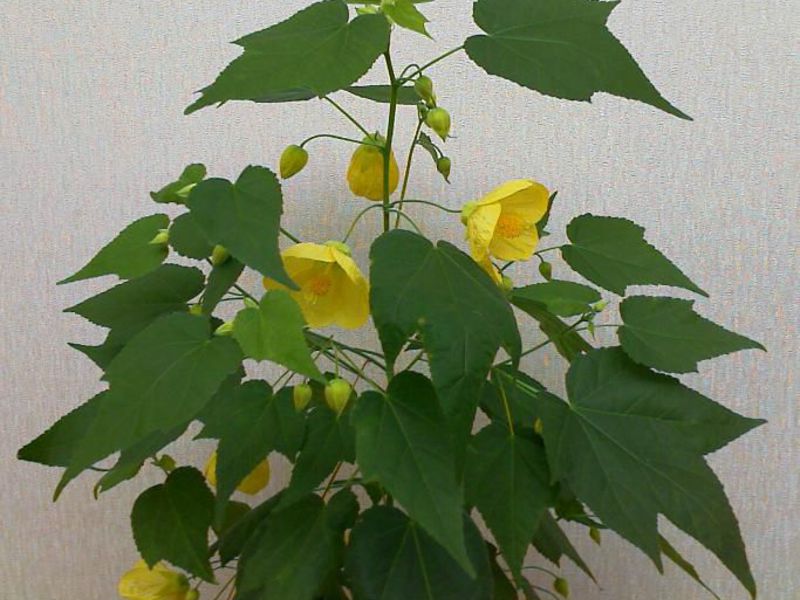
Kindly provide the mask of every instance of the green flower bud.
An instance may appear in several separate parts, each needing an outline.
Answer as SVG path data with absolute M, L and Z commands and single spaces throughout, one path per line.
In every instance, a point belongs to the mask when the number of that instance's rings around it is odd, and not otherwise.
M 192 190 L 196 187 L 197 183 L 192 183 L 182 188 L 175 193 L 175 195 L 184 200 L 188 198 Z
M 176 461 L 169 455 L 165 454 L 157 459 L 156 464 L 159 467 L 167 473 L 172 472 L 176 467 Z
M 325 388 L 325 399 L 328 406 L 337 414 L 341 414 L 348 404 L 352 391 L 352 387 L 350 383 L 340 378 L 336 378 L 328 382 Z
M 536 418 L 534 422 L 534 430 L 537 435 L 541 436 L 543 433 L 543 429 L 544 427 L 543 422 L 540 418 Z
M 514 283 L 512 279 L 506 275 L 502 275 L 502 279 L 501 282 L 500 287 L 506 294 L 510 294 L 514 288 Z
M 253 299 L 249 297 L 243 298 L 243 302 L 246 308 L 253 308 L 257 309 L 259 308 L 259 304 Z
M 299 173 L 307 164 L 309 157 L 308 152 L 303 148 L 297 145 L 289 145 L 283 152 L 280 159 L 280 174 L 283 179 L 288 179 Z
M 293 391 L 293 403 L 296 411 L 301 412 L 307 407 L 312 398 L 313 392 L 311 386 L 305 383 L 294 386 Z
M 432 80 L 429 77 L 422 75 L 415 81 L 414 88 L 418 96 L 430 104 L 435 105 L 436 99 L 434 92 L 434 88 Z
M 602 540 L 601 539 L 601 534 L 600 530 L 595 527 L 591 527 L 589 530 L 589 535 L 592 540 L 598 545 L 600 545 Z
M 539 271 L 543 278 L 549 281 L 552 279 L 552 264 L 548 262 L 544 261 L 539 263 Z
M 434 108 L 427 113 L 425 121 L 428 126 L 443 140 L 446 140 L 449 134 L 451 127 L 451 118 L 449 113 L 443 108 Z
M 198 590 L 194 589 L 190 589 L 187 593 L 185 597 L 185 600 L 198 600 L 199 598 L 199 594 Z
M 590 306 L 593 312 L 598 313 L 602 312 L 607 306 L 609 301 L 605 300 L 601 300 L 591 305 Z
M 437 170 L 442 175 L 449 184 L 449 178 L 451 171 L 451 159 L 443 156 L 437 160 L 436 164 Z
M 156 235 L 149 243 L 151 245 L 155 245 L 166 246 L 169 241 L 169 233 L 168 229 L 160 229 Z
M 203 313 L 202 305 L 198 303 L 199 304 L 193 304 L 189 309 L 189 313 L 196 316 L 201 316 Z
M 211 260 L 213 266 L 218 266 L 226 262 L 230 258 L 230 254 L 224 247 L 220 245 L 215 245 L 212 251 Z
M 379 6 L 365 5 L 367 6 L 357 7 L 355 12 L 359 15 L 371 15 L 380 13 Z
M 553 585 L 554 590 L 564 598 L 569 598 L 570 591 L 569 588 L 569 584 L 567 580 L 559 577 L 554 580 Z
M 234 325 L 234 321 L 228 321 L 221 325 L 215 330 L 214 335 L 219 336 L 225 336 L 232 335 Z

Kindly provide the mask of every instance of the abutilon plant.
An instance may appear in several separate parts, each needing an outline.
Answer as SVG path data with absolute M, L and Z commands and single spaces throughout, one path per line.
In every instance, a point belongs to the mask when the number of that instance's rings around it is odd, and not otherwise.
M 132 600 L 193 600 L 217 582 L 237 600 L 504 600 L 569 594 L 569 582 L 556 570 L 565 556 L 593 580 L 594 574 L 566 535 L 582 529 L 596 543 L 612 531 L 646 554 L 659 569 L 666 558 L 710 590 L 694 568 L 658 529 L 660 514 L 714 553 L 754 598 L 757 591 L 733 509 L 705 457 L 763 422 L 733 412 L 680 382 L 700 361 L 761 345 L 697 314 L 693 299 L 627 293 L 630 287 L 665 286 L 705 298 L 706 293 L 646 239 L 644 229 L 626 218 L 582 213 L 567 224 L 564 244 L 543 244 L 556 194 L 532 172 L 508 182 L 495 181 L 454 205 L 410 193 L 409 177 L 416 149 L 430 153 L 430 176 L 458 177 L 458 166 L 443 150 L 462 125 L 436 90 L 436 78 L 460 52 L 487 73 L 556 99 L 586 101 L 600 91 L 643 103 L 682 119 L 690 118 L 661 95 L 606 23 L 618 3 L 594 0 L 476 0 L 472 9 L 479 32 L 428 61 L 396 66 L 390 38 L 428 34 L 423 0 L 320 0 L 284 21 L 236 40 L 242 51 L 185 111 L 249 100 L 262 113 L 275 104 L 321 100 L 319 107 L 354 128 L 349 136 L 321 132 L 274 154 L 281 178 L 302 177 L 318 168 L 313 157 L 326 146 L 353 158 L 340 174 L 343 214 L 352 211 L 349 229 L 325 231 L 323 239 L 301 240 L 282 224 L 282 213 L 304 210 L 300 199 L 285 197 L 278 176 L 266 166 L 247 166 L 235 180 L 209 176 L 202 164 L 193 164 L 151 197 L 171 210 L 142 217 L 125 228 L 82 268 L 60 284 L 113 275 L 121 281 L 67 310 L 109 331 L 99 346 L 72 344 L 103 371 L 101 390 L 19 451 L 21 459 L 64 469 L 55 497 L 76 477 L 102 470 L 94 494 L 103 494 L 150 468 L 163 470 L 163 482 L 143 491 L 131 509 L 133 536 L 142 560 L 120 578 L 119 595 Z M 217 446 L 204 468 L 180 464 L 164 450 L 191 427 Z M 465 247 L 430 240 L 419 225 L 424 211 L 441 211 L 464 223 Z M 566 398 L 537 382 L 537 352 L 552 347 L 565 361 Z M 381 217 L 366 263 L 353 256 L 347 244 L 354 229 L 368 227 L 370 214 Z M 292 474 L 283 489 L 264 493 L 275 453 L 289 460 Z M 340 340 L 339 329 L 375 328 L 377 343 L 363 347 Z M 375 107 L 375 122 L 361 123 L 339 102 L 347 96 Z M 264 361 L 286 370 L 272 382 L 255 377 L 254 366 Z M 539 326 L 541 342 L 524 349 L 519 329 Z M 600 327 L 616 330 L 616 344 L 601 347 L 593 334 Z M 246 289 L 242 277 L 246 269 L 261 275 L 264 289 Z M 383 85 L 358 83 L 372 68 L 386 75 Z M 415 116 L 413 132 L 399 131 L 398 111 Z M 399 166 L 395 153 L 400 140 L 409 140 L 405 162 Z M 515 284 L 505 272 L 514 263 L 527 280 Z M 612 296 L 620 296 L 618 316 L 607 316 Z M 234 318 L 220 319 L 221 307 L 236 307 Z

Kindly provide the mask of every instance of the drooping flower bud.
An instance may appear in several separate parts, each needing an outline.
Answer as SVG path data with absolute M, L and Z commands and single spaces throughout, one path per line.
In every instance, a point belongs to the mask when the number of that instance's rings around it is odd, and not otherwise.
M 186 595 L 185 600 L 198 600 L 199 598 L 199 594 L 198 590 L 194 589 L 191 589 Z
M 375 201 L 382 201 L 387 190 L 390 195 L 397 189 L 399 181 L 399 168 L 393 150 L 389 156 L 388 190 L 385 189 L 384 173 L 385 155 L 382 147 L 386 142 L 382 136 L 375 134 L 364 138 L 363 143 L 357 147 L 352 156 L 347 173 L 347 179 L 350 190 L 357 196 L 362 197 Z
M 297 145 L 289 145 L 283 152 L 280 159 L 280 174 L 283 179 L 288 179 L 301 172 L 308 162 L 309 158 L 308 152 L 303 148 Z
M 500 287 L 504 293 L 509 294 L 513 291 L 514 287 L 514 282 L 510 277 L 506 275 L 502 275 Z
M 415 81 L 414 88 L 418 96 L 424 100 L 430 105 L 435 106 L 436 100 L 433 83 L 431 79 L 424 75 L 422 75 Z
M 213 266 L 218 266 L 226 262 L 230 257 L 230 255 L 226 248 L 220 245 L 215 245 L 212 251 L 211 260 Z
M 540 418 L 536 418 L 534 422 L 534 431 L 537 435 L 541 436 L 543 432 L 544 426 L 543 422 Z
M 544 261 L 539 263 L 539 271 L 543 278 L 549 281 L 552 279 L 552 264 L 548 262 Z
M 336 378 L 328 382 L 325 388 L 325 399 L 328 406 L 337 414 L 341 414 L 346 407 L 350 398 L 352 391 L 352 387 L 349 382 L 340 378 Z
M 451 165 L 452 167 L 451 159 L 443 156 L 438 159 L 436 163 L 437 170 L 445 179 L 449 184 L 449 179 L 451 171 Z
M 445 109 L 436 107 L 427 113 L 425 122 L 442 140 L 446 140 L 449 134 L 451 127 L 451 118 L 449 113 Z
M 297 412 L 302 412 L 308 405 L 312 398 L 313 391 L 310 385 L 304 383 L 294 386 L 293 391 L 293 403 Z
M 605 300 L 601 300 L 599 301 L 594 303 L 589 307 L 591 308 L 593 312 L 598 313 L 602 312 L 607 306 L 609 301 Z
M 592 540 L 598 545 L 600 545 L 602 540 L 601 538 L 601 534 L 600 530 L 595 527 L 591 527 L 589 530 L 589 535 Z
M 553 585 L 554 590 L 564 598 L 569 598 L 570 590 L 568 581 L 563 578 L 559 577 L 554 580 Z
M 201 316 L 203 313 L 203 309 L 201 304 L 197 303 L 198 304 L 194 304 L 189 307 L 189 313 L 192 315 L 197 316 Z
M 176 467 L 176 462 L 173 457 L 165 453 L 156 460 L 155 464 L 165 472 L 168 473 L 172 472 Z
M 144 561 L 140 560 L 133 567 L 120 578 L 118 585 L 118 595 L 127 600 L 196 600 L 197 596 L 190 596 L 191 592 L 188 579 L 182 574 L 169 568 L 161 562 L 155 564 L 151 570 Z
M 151 245 L 163 246 L 167 246 L 169 239 L 169 229 L 160 229 L 156 235 L 149 243 Z
M 265 458 L 243 479 L 237 485 L 236 490 L 247 495 L 255 495 L 268 486 L 271 476 L 271 471 L 269 461 Z M 209 457 L 204 468 L 203 472 L 209 485 L 213 487 L 217 487 L 217 469 L 218 455 L 215 450 Z
M 218 327 L 214 332 L 214 336 L 223 336 L 232 335 L 234 326 L 234 321 L 227 321 Z

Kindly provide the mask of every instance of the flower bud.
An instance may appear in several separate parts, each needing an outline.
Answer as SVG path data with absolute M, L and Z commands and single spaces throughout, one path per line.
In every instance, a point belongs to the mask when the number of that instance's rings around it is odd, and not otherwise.
M 302 412 L 308 405 L 312 398 L 313 392 L 311 386 L 305 383 L 294 386 L 293 391 L 293 403 L 297 412 Z
M 188 198 L 192 190 L 196 187 L 197 183 L 192 183 L 182 188 L 175 193 L 176 196 L 184 200 Z
M 289 145 L 283 152 L 280 159 L 280 174 L 283 179 L 288 179 L 299 173 L 307 164 L 309 157 L 308 152 L 303 148 L 297 145 Z
M 435 108 L 430 110 L 426 116 L 425 122 L 442 140 L 446 140 L 449 134 L 451 126 L 451 118 L 449 113 L 443 108 Z
M 214 335 L 217 336 L 223 336 L 232 335 L 233 330 L 234 326 L 234 321 L 227 321 L 221 325 L 215 330 Z
M 449 184 L 449 178 L 451 171 L 451 159 L 443 156 L 437 160 L 436 164 L 437 170 L 445 179 Z
M 198 303 L 199 304 L 194 304 L 190 306 L 189 311 L 190 314 L 196 316 L 201 316 L 203 313 L 202 305 Z
M 554 580 L 553 585 L 554 590 L 564 598 L 568 598 L 570 593 L 568 581 L 563 578 L 559 577 Z
M 591 527 L 589 530 L 589 535 L 592 540 L 598 545 L 602 544 L 601 543 L 601 534 L 600 530 L 595 527 Z
M 602 312 L 607 306 L 609 301 L 605 300 L 601 300 L 591 305 L 590 306 L 593 312 L 598 313 Z
M 340 378 L 336 378 L 328 382 L 325 388 L 325 399 L 328 406 L 337 414 L 341 414 L 346 407 L 352 392 L 352 388 L 350 383 Z
M 544 261 L 539 263 L 539 271 L 543 278 L 549 281 L 552 279 L 552 264 L 548 262 Z
M 418 96 L 424 100 L 429 104 L 435 105 L 436 99 L 434 92 L 434 88 L 432 80 L 428 76 L 422 75 L 415 81 L 414 88 Z
M 543 422 L 540 418 L 536 418 L 534 422 L 534 431 L 537 435 L 541 436 L 543 433 L 543 429 L 544 427 Z
M 173 471 L 176 467 L 176 461 L 169 455 L 165 454 L 160 457 L 156 460 L 156 465 L 164 471 L 164 472 L 169 473 Z
M 211 260 L 213 266 L 218 266 L 226 262 L 230 258 L 230 254 L 224 247 L 220 245 L 215 245 L 212 251 Z
M 169 241 L 169 233 L 168 229 L 160 229 L 156 235 L 149 243 L 149 245 L 166 246 Z
M 510 277 L 506 275 L 502 275 L 500 287 L 504 293 L 509 294 L 513 291 L 514 287 L 514 282 Z
M 198 590 L 194 589 L 190 589 L 187 593 L 185 597 L 185 600 L 198 600 L 199 598 L 199 594 Z

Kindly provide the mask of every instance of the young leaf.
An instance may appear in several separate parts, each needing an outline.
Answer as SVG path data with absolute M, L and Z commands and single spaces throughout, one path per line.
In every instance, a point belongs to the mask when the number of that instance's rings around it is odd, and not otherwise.
M 142 493 L 134 504 L 131 517 L 134 538 L 140 554 L 150 567 L 163 559 L 207 581 L 214 581 L 214 574 L 209 563 L 208 534 L 213 515 L 213 495 L 206 485 L 203 475 L 196 469 L 189 467 L 181 467 L 170 473 L 164 484 L 153 486 Z
M 562 556 L 567 556 L 594 581 L 595 577 L 587 565 L 549 511 L 546 510 L 532 539 L 533 546 L 546 558 L 559 567 Z
M 414 5 L 410 0 L 391 0 L 382 4 L 382 10 L 393 22 L 402 27 L 421 34 L 427 37 L 431 37 L 426 29 L 426 24 L 428 20 Z
M 623 350 L 636 362 L 663 371 L 678 373 L 697 372 L 697 362 L 744 349 L 765 349 L 762 345 L 748 338 L 729 331 L 697 314 L 693 309 L 693 301 L 674 298 L 634 296 L 627 298 L 621 303 L 620 310 L 624 325 L 617 330 Z
M 540 304 L 551 313 L 563 317 L 567 317 L 581 315 L 591 311 L 590 305 L 601 300 L 601 294 L 594 288 L 574 282 L 557 280 L 552 280 L 546 282 L 533 284 L 520 288 L 516 288 L 513 292 L 514 300 L 530 301 Z
M 211 315 L 225 295 L 236 282 L 240 276 L 244 269 L 244 265 L 236 259 L 231 257 L 221 264 L 214 266 L 209 274 L 205 291 L 204 291 L 201 304 L 203 313 L 207 315 Z
M 578 497 L 608 526 L 640 548 L 660 567 L 661 561 L 657 525 L 659 513 L 714 552 L 755 597 L 755 587 L 737 522 L 720 483 L 703 458 L 760 423 L 755 420 L 741 417 L 666 376 L 657 374 L 630 361 L 620 348 L 598 349 L 575 360 L 566 376 L 570 403 L 565 403 L 549 394 L 540 394 L 540 408 L 544 424 L 543 435 L 554 480 L 565 480 Z
M 218 77 L 214 83 L 202 90 L 202 96 L 185 110 L 188 114 L 207 106 L 232 100 L 257 100 L 265 97 L 274 100 L 283 96 L 296 100 L 296 90 L 310 91 L 319 97 L 344 88 L 361 78 L 381 54 L 388 49 L 390 27 L 385 17 L 379 14 L 358 16 L 348 23 L 348 8 L 342 0 L 322 0 L 302 10 L 283 22 L 239 39 L 235 43 L 244 48 L 244 54 L 232 62 Z
M 388 104 L 391 99 L 391 87 L 387 85 L 366 85 L 362 86 L 349 86 L 346 91 L 356 96 L 376 102 Z M 412 86 L 401 86 L 397 91 L 397 103 L 401 105 L 416 105 L 420 99 Z
M 312 359 L 304 334 L 305 321 L 299 307 L 289 294 L 280 290 L 274 290 L 264 295 L 258 308 L 247 308 L 239 312 L 235 318 L 233 334 L 246 356 L 259 361 L 270 360 L 286 367 L 295 372 L 324 383 L 325 379 Z
M 689 116 L 670 104 L 655 88 L 623 45 L 607 28 L 608 17 L 619 2 L 601 2 L 594 0 L 478 0 L 474 5 L 474 21 L 487 35 L 476 35 L 466 39 L 465 48 L 470 58 L 488 73 L 499 76 L 549 96 L 573 100 L 590 101 L 595 92 L 604 92 L 649 104 L 677 117 L 691 120 Z
M 463 493 L 455 479 L 456 466 L 449 438 L 441 433 L 447 428 L 435 391 L 429 380 L 421 374 L 406 371 L 394 377 L 391 381 L 385 397 L 375 392 L 367 392 L 360 397 L 353 415 L 353 423 L 356 430 L 356 449 L 357 463 L 366 479 L 376 479 L 434 539 L 444 547 L 464 569 L 469 569 L 469 561 L 464 544 L 462 517 Z
M 495 538 L 513 574 L 519 578 L 525 555 L 539 523 L 547 508 L 555 499 L 549 483 L 550 477 L 543 446 L 518 432 L 511 432 L 506 426 L 496 423 L 483 428 L 471 441 L 466 463 L 465 488 L 467 501 L 478 509 Z
M 190 191 L 190 186 L 197 184 L 205 178 L 207 173 L 206 167 L 202 164 L 191 164 L 185 168 L 180 176 L 177 180 L 166 185 L 160 190 L 156 192 L 151 192 L 150 196 L 155 202 L 162 203 L 176 203 L 180 204 L 184 203 L 188 192 L 187 187 Z
M 464 536 L 471 569 L 476 574 L 471 578 L 446 550 L 413 521 L 397 509 L 379 505 L 364 512 L 352 532 L 345 560 L 345 570 L 352 583 L 355 597 L 363 600 L 490 600 L 492 596 L 492 578 L 485 544 L 478 530 L 468 517 L 463 518 Z
M 169 218 L 163 214 L 155 214 L 135 221 L 129 225 L 95 255 L 86 265 L 73 275 L 58 282 L 59 285 L 111 274 L 115 274 L 122 279 L 132 279 L 148 273 L 160 265 L 167 256 L 169 251 L 161 244 L 149 244 L 160 230 L 169 227 Z
M 279 253 L 278 240 L 283 202 L 280 185 L 276 177 L 270 170 L 263 167 L 248 166 L 234 184 L 224 179 L 213 178 L 201 182 L 192 192 L 187 203 L 198 226 L 210 242 L 224 246 L 239 261 L 267 276 L 294 289 L 296 287 L 286 273 Z
M 179 255 L 198 260 L 202 260 L 208 258 L 212 253 L 213 249 L 213 245 L 208 241 L 191 213 L 184 213 L 175 219 L 169 229 L 169 242 L 172 247 Z
M 571 268 L 593 283 L 622 296 L 629 285 L 667 285 L 683 288 L 704 296 L 708 295 L 690 280 L 671 262 L 644 239 L 644 228 L 626 219 L 611 217 L 602 217 L 586 214 L 574 218 L 567 227 L 567 235 L 572 243 L 562 247 L 561 254 Z

